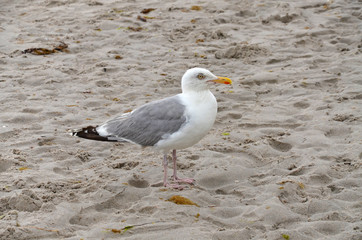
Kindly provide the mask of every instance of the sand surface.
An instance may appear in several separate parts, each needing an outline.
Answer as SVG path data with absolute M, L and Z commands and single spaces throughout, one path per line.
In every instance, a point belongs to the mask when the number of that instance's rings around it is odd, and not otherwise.
M 168 0 L 164 1 L 24 0 L 2 0 L 0 11 L 0 239 L 78 239 L 282 239 L 327 239 L 352 240 L 362 239 L 362 103 L 362 24 L 361 1 L 354 0 L 264 1 L 229 0 L 199 1 Z M 217 120 L 209 135 L 193 147 L 178 152 L 180 176 L 196 178 L 196 184 L 181 191 L 166 189 L 157 185 L 162 179 L 162 155 L 150 149 L 142 149 L 131 144 L 94 142 L 69 136 L 67 130 L 101 123 L 110 118 L 148 102 L 179 93 L 181 76 L 188 69 L 195 66 L 207 68 L 217 75 L 231 78 L 235 83 L 232 87 L 218 85 L 212 88 L 219 105 Z M 175 195 L 186 197 L 198 205 L 179 205 L 166 200 Z M 56 49 L 48 55 L 36 55 L 33 48 Z M 156 8 L 147 14 L 140 13 L 145 8 Z

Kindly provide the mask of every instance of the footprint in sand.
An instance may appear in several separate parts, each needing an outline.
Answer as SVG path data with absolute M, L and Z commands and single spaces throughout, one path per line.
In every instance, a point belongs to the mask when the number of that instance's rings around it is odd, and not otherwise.
M 131 186 L 138 188 L 147 188 L 149 185 L 148 181 L 141 179 L 130 179 L 129 181 L 128 179 L 128 184 Z
M 301 109 L 305 109 L 309 107 L 310 105 L 310 104 L 304 101 L 299 101 L 301 102 L 297 102 L 292 105 L 295 107 Z
M 4 172 L 13 165 L 12 164 L 10 161 L 2 159 L 0 159 L 0 173 Z
M 278 151 L 284 152 L 288 152 L 292 147 L 292 145 L 290 144 L 281 142 L 274 139 L 269 139 L 268 142 L 270 146 L 274 149 Z

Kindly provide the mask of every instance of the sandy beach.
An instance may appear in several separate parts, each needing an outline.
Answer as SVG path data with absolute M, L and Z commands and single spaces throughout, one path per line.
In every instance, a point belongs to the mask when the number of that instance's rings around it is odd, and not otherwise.
M 168 0 L 164 1 L 48 0 L 19 1 L 3 0 L 0 10 L 0 240 L 31 240 L 44 239 L 88 240 L 95 239 L 159 239 L 232 240 L 236 239 L 307 240 L 361 240 L 362 236 L 362 5 L 358 0 L 302 1 L 232 0 L 196 1 Z M 178 151 L 178 173 L 180 177 L 194 178 L 197 182 L 181 191 L 162 187 L 162 154 L 150 148 L 143 148 L 130 144 L 91 141 L 70 136 L 69 130 L 100 124 L 113 117 L 130 111 L 146 103 L 180 93 L 180 83 L 183 72 L 192 67 L 207 68 L 216 75 L 233 79 L 233 86 L 215 85 L 211 89 L 218 101 L 218 116 L 210 133 L 193 147 Z M 168 200 L 174 196 L 182 196 L 192 201 L 195 205 L 182 205 Z

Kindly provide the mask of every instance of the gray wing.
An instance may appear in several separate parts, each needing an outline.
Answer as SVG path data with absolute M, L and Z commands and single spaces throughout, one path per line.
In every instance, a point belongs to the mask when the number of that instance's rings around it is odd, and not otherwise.
M 105 128 L 108 134 L 107 138 L 110 140 L 129 141 L 136 143 L 143 146 L 153 146 L 160 140 L 166 136 L 178 131 L 182 125 L 186 123 L 187 119 L 185 115 L 185 107 L 181 102 L 178 95 L 161 100 L 149 103 L 144 105 L 130 113 L 113 119 L 98 127 Z

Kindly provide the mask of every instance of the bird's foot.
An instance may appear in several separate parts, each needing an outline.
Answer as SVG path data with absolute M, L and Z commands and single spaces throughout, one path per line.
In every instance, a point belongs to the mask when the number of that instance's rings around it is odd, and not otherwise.
M 178 183 L 182 183 L 193 184 L 195 181 L 195 179 L 189 178 L 183 178 L 173 177 L 173 180 Z

